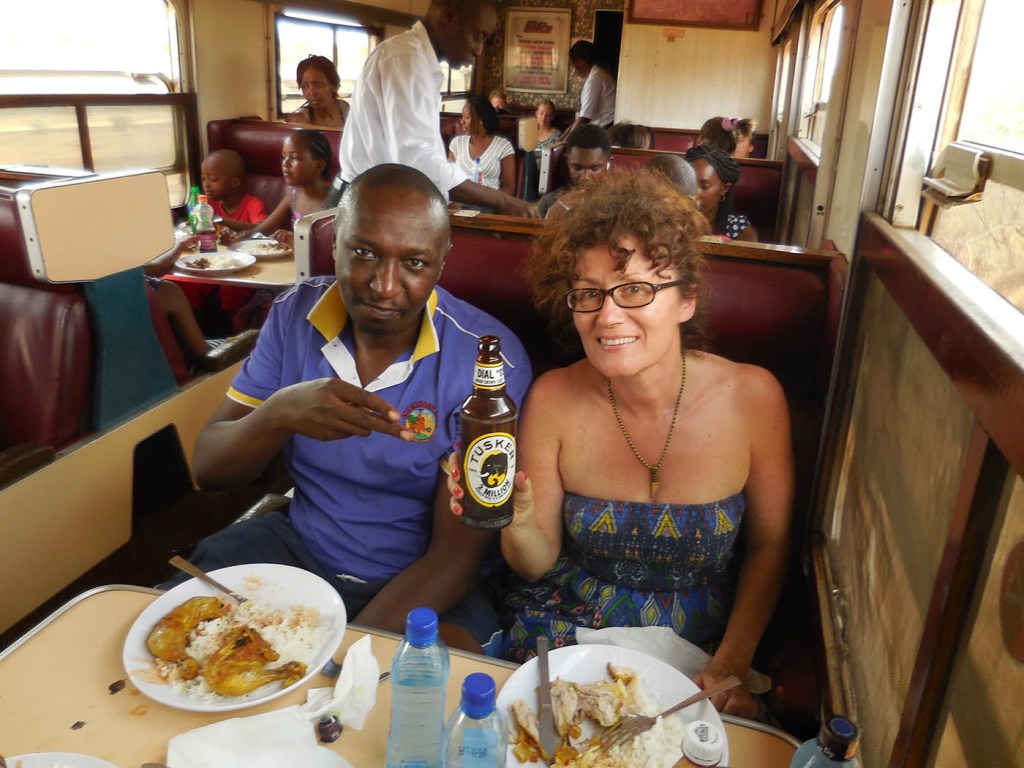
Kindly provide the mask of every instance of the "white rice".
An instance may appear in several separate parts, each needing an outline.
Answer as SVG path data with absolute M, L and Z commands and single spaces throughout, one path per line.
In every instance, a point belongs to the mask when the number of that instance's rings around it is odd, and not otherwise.
M 225 635 L 233 628 L 244 625 L 255 629 L 279 656 L 278 660 L 267 665 L 268 669 L 276 668 L 290 661 L 299 661 L 309 666 L 326 641 L 330 628 L 321 618 L 317 609 L 297 605 L 284 609 L 271 607 L 254 600 L 250 600 L 233 607 L 226 616 L 201 623 L 190 635 L 186 652 L 202 666 L 222 643 Z M 228 702 L 239 698 L 218 694 L 211 689 L 201 674 L 191 680 L 179 679 L 177 664 L 157 661 L 155 663 L 159 676 L 169 682 L 173 690 L 206 703 Z M 271 684 L 280 688 L 281 682 Z
M 661 718 L 647 731 L 623 745 L 616 747 L 601 755 L 593 762 L 587 761 L 585 752 L 579 760 L 585 765 L 592 765 L 604 768 L 672 768 L 682 755 L 681 744 L 684 735 L 685 723 L 677 714 L 666 718 Z M 631 708 L 638 714 L 655 716 L 664 709 L 639 692 Z

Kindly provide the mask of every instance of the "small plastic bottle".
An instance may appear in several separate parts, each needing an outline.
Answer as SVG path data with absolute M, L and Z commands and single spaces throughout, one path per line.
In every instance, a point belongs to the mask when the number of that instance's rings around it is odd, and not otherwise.
M 199 237 L 200 251 L 205 253 L 217 251 L 216 227 L 213 221 L 213 209 L 208 200 L 208 196 L 200 194 L 194 212 L 196 233 Z
M 481 167 L 481 162 L 479 157 L 474 158 L 474 164 L 472 178 L 473 183 L 479 184 L 483 184 L 483 179 Z
M 449 672 L 448 648 L 438 636 L 438 616 L 432 608 L 423 607 L 412 610 L 407 617 L 406 636 L 396 649 L 391 668 L 392 703 L 391 718 L 386 751 L 386 768 L 442 768 L 446 684 Z
M 852 759 L 857 751 L 859 740 L 859 733 L 855 724 L 844 716 L 832 715 L 822 726 L 817 738 L 806 741 L 799 747 L 791 761 L 790 768 L 835 768 L 839 766 L 850 768 L 853 764 Z
M 445 768 L 500 768 L 506 764 L 507 733 L 502 716 L 495 708 L 495 682 L 489 675 L 482 673 L 472 673 L 465 678 L 462 688 L 461 706 L 453 712 L 446 729 L 444 753 L 445 757 Z
M 690 722 L 686 725 L 681 746 L 682 756 L 673 768 L 712 768 L 719 765 L 723 756 L 725 745 L 725 739 L 721 731 L 714 725 L 706 721 L 698 720 Z

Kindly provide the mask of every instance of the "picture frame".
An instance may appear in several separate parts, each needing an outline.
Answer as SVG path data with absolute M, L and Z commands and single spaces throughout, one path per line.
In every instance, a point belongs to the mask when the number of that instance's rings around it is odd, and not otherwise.
M 731 0 L 725 3 L 718 0 L 628 0 L 628 23 L 704 27 L 743 30 L 758 30 L 762 15 L 763 0 Z
M 511 7 L 506 10 L 504 34 L 504 89 L 512 91 L 524 91 L 540 93 L 565 93 L 568 88 L 569 61 L 568 56 L 571 21 L 571 8 L 559 8 Z

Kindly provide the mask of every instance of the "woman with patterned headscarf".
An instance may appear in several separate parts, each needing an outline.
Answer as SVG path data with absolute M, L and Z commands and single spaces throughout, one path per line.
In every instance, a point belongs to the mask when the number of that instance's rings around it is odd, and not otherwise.
M 757 233 L 746 215 L 733 213 L 733 187 L 740 177 L 740 169 L 736 160 L 723 150 L 711 145 L 703 144 L 691 147 L 686 153 L 686 158 L 694 168 L 698 183 L 698 206 L 712 228 L 713 234 L 727 237 L 731 239 L 758 242 Z

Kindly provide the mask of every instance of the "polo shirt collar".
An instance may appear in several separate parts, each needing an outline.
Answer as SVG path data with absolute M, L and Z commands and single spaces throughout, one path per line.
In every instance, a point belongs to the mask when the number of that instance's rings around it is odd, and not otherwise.
M 307 319 L 329 344 L 337 338 L 348 322 L 347 310 L 341 295 L 338 283 L 334 282 L 307 314 Z M 440 348 L 433 317 L 438 305 L 438 295 L 436 289 L 431 292 L 427 301 L 418 338 L 410 361 L 414 363 L 429 355 L 439 352 Z

